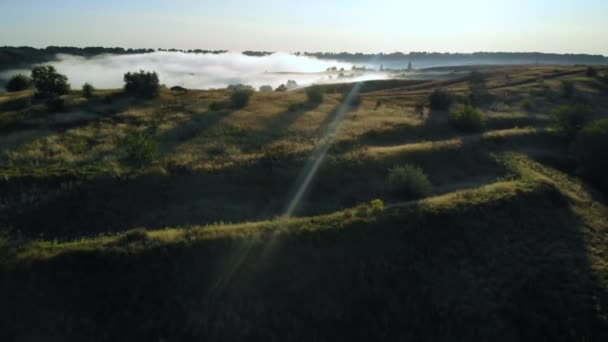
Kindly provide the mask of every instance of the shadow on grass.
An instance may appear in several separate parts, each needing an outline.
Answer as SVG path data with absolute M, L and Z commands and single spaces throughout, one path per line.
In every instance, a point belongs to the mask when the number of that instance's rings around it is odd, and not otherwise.
M 290 189 L 307 161 L 306 155 L 281 155 L 270 166 L 265 159 L 219 171 L 201 171 L 175 170 L 165 174 L 145 174 L 123 178 L 104 176 L 87 177 L 82 175 L 47 177 L 15 177 L 1 183 L 2 201 L 11 205 L 0 211 L 0 221 L 27 236 L 44 236 L 50 238 L 67 239 L 126 230 L 136 227 L 161 228 L 169 226 L 202 225 L 221 221 L 235 222 L 265 219 L 282 214 L 289 195 L 285 189 Z M 393 195 L 386 185 L 388 169 L 400 164 L 411 163 L 421 166 L 438 188 L 455 183 L 470 183 L 480 179 L 499 178 L 505 175 L 504 169 L 483 150 L 462 149 L 390 156 L 380 160 L 357 157 L 336 158 L 331 155 L 320 168 L 296 215 L 312 215 L 332 212 L 378 198 L 394 201 L 404 200 Z M 444 167 L 448 160 L 452 168 Z
M 314 110 L 319 107 L 320 103 L 301 102 L 299 103 L 291 104 L 288 110 L 277 114 L 268 119 L 265 123 L 265 127 L 260 131 L 256 132 L 255 137 L 251 137 L 249 143 L 245 145 L 243 151 L 248 152 L 258 150 L 267 146 L 287 135 L 290 126 L 306 113 Z
M 404 340 L 488 340 L 503 341 L 526 340 L 606 340 L 607 291 L 598 278 L 605 277 L 605 271 L 594 270 L 588 256 L 589 244 L 604 241 L 582 223 L 567 199 L 553 188 L 543 189 L 492 202 L 443 210 L 432 210 L 416 204 L 375 216 L 347 214 L 328 221 L 308 221 L 304 223 L 316 230 L 297 225 L 292 230 L 276 233 L 271 229 L 249 236 L 196 238 L 197 232 L 191 232 L 190 238 L 166 244 L 136 231 L 112 247 L 68 252 L 53 258 L 0 266 L 3 276 L 0 282 L 0 332 L 3 340 L 54 339 L 81 341 L 93 338 L 100 340 L 279 340 Z

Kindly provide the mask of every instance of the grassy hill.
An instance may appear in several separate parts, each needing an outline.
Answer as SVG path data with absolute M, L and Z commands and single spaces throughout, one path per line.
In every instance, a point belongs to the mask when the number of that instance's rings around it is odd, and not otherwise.
M 484 89 L 476 89 L 466 77 L 415 82 L 373 82 L 362 85 L 326 86 L 322 103 L 309 104 L 304 91 L 255 93 L 246 107 L 236 110 L 212 104 L 229 100 L 229 90 L 174 92 L 162 90 L 159 99 L 137 100 L 115 90 L 102 90 L 88 100 L 75 91 L 66 97 L 67 110 L 52 114 L 27 91 L 0 95 L 0 303 L 0 331 L 5 340 L 309 340 L 601 340 L 607 337 L 608 211 L 602 191 L 580 176 L 569 141 L 550 128 L 550 113 L 560 105 L 581 101 L 593 108 L 594 118 L 608 117 L 608 87 L 600 80 L 586 76 L 583 67 L 506 67 L 484 70 Z M 449 112 L 419 107 L 437 87 L 447 90 L 454 100 L 451 112 L 473 100 L 485 122 L 481 130 L 464 132 L 451 124 Z M 421 173 L 416 181 L 396 192 L 394 172 L 405 165 L 414 165 Z M 292 217 L 285 217 L 289 204 L 318 166 Z M 563 95 L 564 81 L 574 84 L 575 96 Z M 353 88 L 361 91 L 354 98 L 346 96 Z M 423 177 L 429 186 L 420 188 Z

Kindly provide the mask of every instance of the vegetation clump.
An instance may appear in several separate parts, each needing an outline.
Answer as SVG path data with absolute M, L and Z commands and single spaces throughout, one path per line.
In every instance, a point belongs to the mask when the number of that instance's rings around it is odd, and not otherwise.
M 450 94 L 443 90 L 439 89 L 435 89 L 429 97 L 429 108 L 432 110 L 439 110 L 446 111 L 451 107 L 452 101 Z
M 307 97 L 309 103 L 318 104 L 322 103 L 324 98 L 323 90 L 318 86 L 311 86 L 306 89 L 306 93 Z
M 129 94 L 137 97 L 146 98 L 153 98 L 158 97 L 160 90 L 160 85 L 158 75 L 156 72 L 150 72 L 142 70 L 138 72 L 129 72 L 124 75 L 124 83 L 125 81 L 124 90 Z
M 533 108 L 533 104 L 531 100 L 529 99 L 525 99 L 521 102 L 521 106 L 524 110 L 529 111 L 531 111 Z
M 558 134 L 572 139 L 587 123 L 592 116 L 592 112 L 588 106 L 580 105 L 564 105 L 559 107 L 551 113 L 551 126 Z
M 562 81 L 561 88 L 562 86 L 562 96 L 565 98 L 572 98 L 575 94 L 575 87 L 573 82 L 568 80 L 564 80 L 566 81 Z
M 85 83 L 82 88 L 82 93 L 84 97 L 89 98 L 93 96 L 93 91 L 94 93 L 95 89 L 90 83 Z
M 10 78 L 8 82 L 5 86 L 6 91 L 9 92 L 16 92 L 28 89 L 31 85 L 32 81 L 31 80 L 28 76 L 21 74 L 17 74 Z
M 140 167 L 148 164 L 158 158 L 160 154 L 159 149 L 159 145 L 155 137 L 156 135 L 156 129 L 152 128 L 149 128 L 144 130 L 134 130 L 128 133 L 123 142 L 124 150 L 124 160 L 135 165 Z
M 273 90 L 272 86 L 268 85 L 264 85 L 260 87 L 259 91 L 262 92 L 272 92 Z
M 388 183 L 391 191 L 409 198 L 416 198 L 421 197 L 429 193 L 432 189 L 432 185 L 428 177 L 420 167 L 410 164 L 404 164 L 406 165 L 397 166 L 389 170 Z
M 586 71 L 586 76 L 589 77 L 593 78 L 597 76 L 598 74 L 597 70 L 594 67 L 590 66 L 589 66 Z
M 480 110 L 470 106 L 466 106 L 450 113 L 449 117 L 449 121 L 452 126 L 457 129 L 462 131 L 469 132 L 473 132 L 480 131 L 483 129 L 485 122 L 483 115 Z
M 67 82 L 68 80 L 66 76 L 58 73 L 54 67 L 49 65 L 44 66 L 33 67 L 31 75 L 32 81 L 36 89 L 36 96 L 43 98 L 52 98 L 67 94 L 70 90 L 70 86 Z
M 245 107 L 249 104 L 250 100 L 250 98 L 253 92 L 249 89 L 245 88 L 238 88 L 232 93 L 230 99 L 232 107 L 236 109 L 241 109 Z

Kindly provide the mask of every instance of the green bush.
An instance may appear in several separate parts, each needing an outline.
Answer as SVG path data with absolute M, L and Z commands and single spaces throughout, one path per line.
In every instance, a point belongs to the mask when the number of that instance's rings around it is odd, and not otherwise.
M 576 153 L 583 173 L 592 180 L 598 183 L 604 191 L 608 191 L 608 158 L 606 158 L 606 151 L 608 151 L 608 119 L 603 119 L 591 123 L 585 126 L 579 133 L 576 146 Z
M 234 91 L 231 96 L 231 103 L 233 108 L 237 109 L 241 109 L 245 107 L 249 104 L 250 98 L 252 94 L 252 91 L 248 89 L 242 88 Z
M 566 81 L 562 81 L 561 88 L 562 86 L 562 96 L 565 98 L 571 98 L 574 96 L 575 92 L 575 87 L 573 82 L 565 80 Z
M 589 107 L 581 105 L 565 105 L 559 107 L 551 113 L 551 127 L 559 134 L 571 138 L 575 137 L 578 132 L 583 128 L 592 116 L 592 113 Z
M 66 94 L 70 91 L 70 86 L 67 82 L 67 76 L 57 73 L 54 67 L 49 65 L 44 66 L 33 67 L 31 75 L 32 81 L 36 89 L 36 95 L 43 98 L 56 97 Z
M 370 202 L 370 206 L 372 210 L 372 212 L 377 213 L 381 212 L 382 211 L 385 209 L 385 204 L 383 200 L 379 199 L 375 199 Z
M 160 87 L 158 75 L 156 72 L 149 72 L 142 70 L 138 72 L 129 72 L 124 75 L 124 80 L 125 84 L 124 88 L 127 93 L 134 96 L 145 98 L 153 98 L 158 97 L 160 91 Z
M 533 106 L 532 101 L 529 99 L 525 99 L 521 102 L 521 106 L 524 110 L 528 111 L 532 110 Z
M 141 167 L 153 161 L 158 158 L 160 154 L 159 149 L 159 145 L 155 138 L 156 134 L 156 130 L 152 128 L 144 130 L 134 130 L 128 133 L 123 142 L 124 150 L 124 159 L 128 162 Z
M 25 75 L 21 74 L 17 74 L 9 79 L 8 83 L 5 86 L 6 91 L 9 92 L 15 92 L 24 90 L 28 89 L 31 85 L 32 82 L 30 78 Z
M 314 104 L 318 104 L 323 102 L 324 97 L 323 90 L 318 86 L 311 86 L 306 89 L 306 94 L 309 102 Z
M 429 108 L 432 110 L 449 110 L 452 103 L 452 99 L 450 95 L 445 91 L 440 89 L 436 89 L 429 97 Z
M 459 130 L 464 131 L 470 132 L 479 131 L 483 129 L 485 122 L 483 115 L 480 110 L 469 106 L 466 106 L 458 110 L 451 112 L 449 116 L 449 121 L 452 126 Z
M 90 83 L 85 83 L 82 88 L 82 92 L 84 97 L 89 98 L 93 96 L 93 91 L 94 93 L 95 89 Z
M 407 197 L 414 198 L 420 197 L 426 195 L 431 191 L 432 187 L 428 177 L 420 167 L 409 164 L 395 167 L 389 170 L 388 183 L 391 191 Z

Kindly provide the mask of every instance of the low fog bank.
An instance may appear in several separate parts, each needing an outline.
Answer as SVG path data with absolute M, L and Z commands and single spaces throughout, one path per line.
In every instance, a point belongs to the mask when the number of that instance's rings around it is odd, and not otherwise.
M 247 84 L 257 88 L 263 85 L 269 85 L 275 88 L 289 80 L 294 80 L 300 85 L 309 85 L 315 83 L 348 82 L 386 78 L 388 74 L 377 72 L 353 72 L 351 63 L 320 59 L 283 53 L 278 53 L 261 57 L 254 57 L 232 52 L 221 54 L 190 54 L 178 52 L 156 52 L 152 53 L 127 55 L 101 55 L 90 58 L 63 54 L 57 55 L 57 60 L 46 63 L 54 66 L 59 72 L 68 76 L 70 85 L 77 90 L 87 81 L 97 88 L 119 88 L 123 86 L 123 77 L 126 72 L 141 70 L 157 71 L 161 82 L 169 87 L 177 85 L 194 89 L 224 88 L 233 84 Z M 0 78 L 5 80 L 17 73 L 29 74 L 30 70 L 12 70 L 0 73 Z M 333 66 L 339 70 L 344 68 L 344 78 L 338 78 L 338 74 L 331 75 L 325 71 Z

